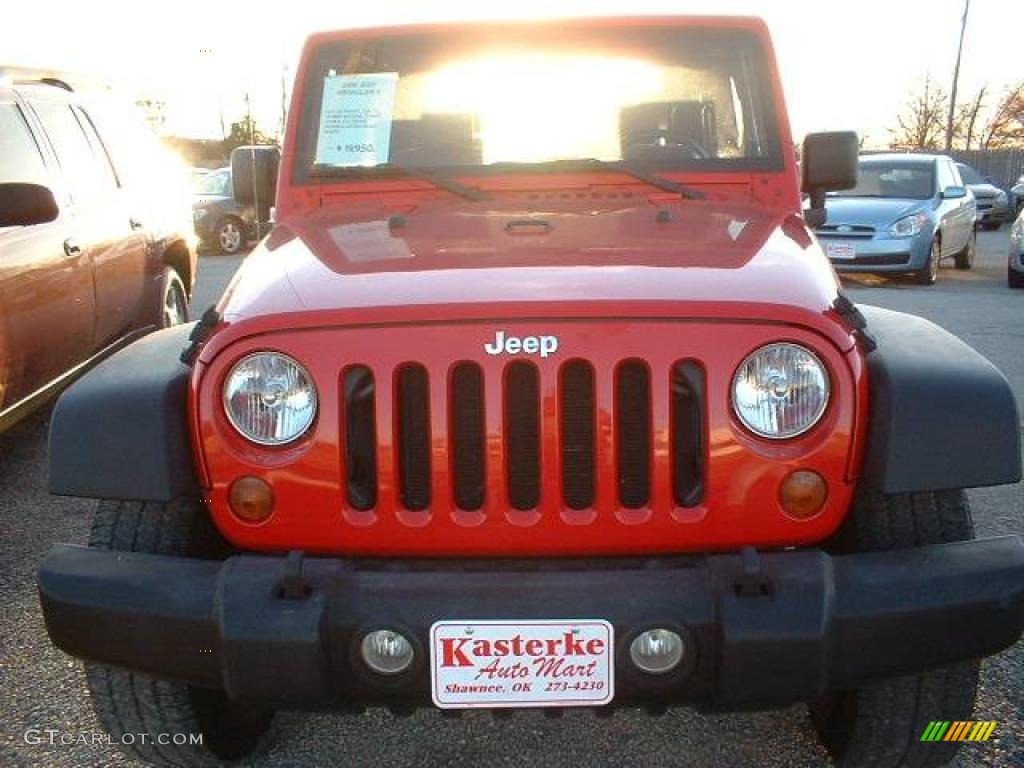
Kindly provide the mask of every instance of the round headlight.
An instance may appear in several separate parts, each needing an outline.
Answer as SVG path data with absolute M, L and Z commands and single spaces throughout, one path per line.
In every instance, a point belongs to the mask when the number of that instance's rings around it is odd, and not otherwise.
M 734 375 L 732 396 L 734 409 L 741 422 L 754 433 L 762 437 L 777 439 L 789 438 L 804 433 L 816 424 L 824 412 L 828 402 L 830 388 L 827 370 L 814 354 L 800 346 L 788 343 L 776 343 L 760 348 L 746 358 Z
M 314 420 L 317 409 L 317 396 L 312 377 L 298 362 L 281 353 L 261 352 L 246 356 L 232 368 L 226 379 L 223 395 L 224 407 L 229 421 L 245 438 L 262 445 L 280 445 L 293 441 L 305 433 Z

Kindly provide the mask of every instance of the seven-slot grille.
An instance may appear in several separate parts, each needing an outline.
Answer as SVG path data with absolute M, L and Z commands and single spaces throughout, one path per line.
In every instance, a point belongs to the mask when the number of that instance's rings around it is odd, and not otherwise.
M 393 419 L 392 430 L 395 493 L 399 507 L 414 512 L 430 509 L 437 500 L 432 498 L 432 477 L 444 472 L 453 506 L 468 513 L 483 510 L 495 502 L 525 512 L 542 507 L 546 483 L 557 483 L 556 503 L 564 509 L 582 511 L 597 507 L 599 466 L 614 469 L 616 506 L 637 511 L 651 504 L 655 465 L 667 468 L 675 505 L 694 508 L 703 502 L 705 479 L 705 374 L 696 360 L 678 360 L 666 370 L 654 371 L 645 360 L 624 359 L 609 370 L 596 370 L 589 361 L 574 359 L 558 365 L 556 394 L 544 403 L 540 369 L 528 360 L 510 361 L 498 370 L 467 361 L 453 365 L 445 376 L 433 377 L 421 363 L 409 362 L 382 373 L 362 364 L 347 367 L 342 376 L 344 438 L 343 443 L 347 504 L 355 510 L 372 510 L 378 502 L 378 433 L 389 426 L 377 424 L 379 377 L 386 375 Z M 654 387 L 664 387 L 669 397 L 668 423 L 655 423 L 652 405 Z M 432 439 L 432 403 L 444 397 L 445 443 Z M 485 392 L 500 393 L 500 417 L 489 420 Z M 652 452 L 667 442 L 670 461 L 655 463 Z M 488 473 L 488 453 L 500 456 L 503 472 Z M 501 376 L 501 387 L 485 388 L 485 376 Z M 558 472 L 544 472 L 554 452 Z

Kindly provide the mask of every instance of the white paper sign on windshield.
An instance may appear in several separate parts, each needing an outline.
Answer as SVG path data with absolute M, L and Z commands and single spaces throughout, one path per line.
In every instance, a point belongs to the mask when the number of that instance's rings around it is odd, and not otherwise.
M 316 156 L 316 164 L 335 166 L 374 166 L 388 162 L 395 95 L 398 72 L 329 76 L 325 77 Z

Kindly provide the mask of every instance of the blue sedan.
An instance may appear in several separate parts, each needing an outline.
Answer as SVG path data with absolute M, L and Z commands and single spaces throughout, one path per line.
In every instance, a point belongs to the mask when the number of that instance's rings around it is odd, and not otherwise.
M 826 200 L 827 222 L 815 231 L 826 254 L 838 272 L 904 273 L 912 275 L 920 284 L 935 284 L 942 260 L 952 257 L 958 269 L 970 269 L 973 265 L 976 244 L 975 229 L 976 204 L 973 195 L 965 186 L 953 160 L 941 155 L 884 154 L 861 156 L 859 163 L 859 179 L 856 188 L 830 194 Z

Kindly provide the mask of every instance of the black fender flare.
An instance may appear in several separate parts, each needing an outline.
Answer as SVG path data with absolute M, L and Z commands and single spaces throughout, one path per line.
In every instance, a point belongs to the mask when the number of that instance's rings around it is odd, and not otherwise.
M 52 414 L 49 438 L 49 489 L 53 494 L 89 498 L 167 502 L 181 497 L 202 495 L 195 476 L 188 421 L 188 386 L 191 368 L 180 360 L 196 323 L 191 323 L 151 333 L 101 362 L 62 394 Z
M 957 337 L 921 317 L 870 306 L 858 305 L 875 348 L 866 354 L 869 390 L 867 443 L 860 481 L 862 487 L 873 492 L 898 493 L 978 487 L 1015 483 L 1021 479 L 1021 420 L 1012 390 L 1004 375 L 988 360 Z

